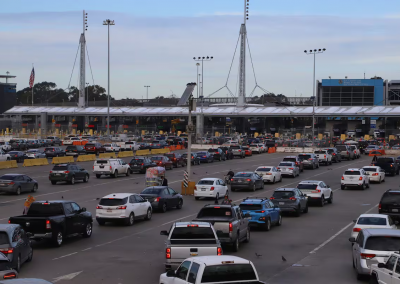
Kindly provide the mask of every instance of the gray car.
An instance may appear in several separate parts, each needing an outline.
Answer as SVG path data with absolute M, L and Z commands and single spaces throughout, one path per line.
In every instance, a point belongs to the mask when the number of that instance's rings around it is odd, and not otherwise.
M 352 151 L 348 145 L 336 145 L 336 148 L 341 155 L 341 158 L 344 159 L 350 160 L 350 159 L 354 160 L 355 159 L 355 155 L 354 151 Z
M 46 155 L 43 150 L 36 149 L 33 149 L 26 151 L 26 154 L 25 152 L 26 159 L 31 159 L 46 158 Z
M 232 192 L 237 190 L 238 189 L 245 189 L 253 191 L 256 191 L 256 189 L 264 189 L 264 183 L 262 178 L 257 174 L 253 172 L 239 172 L 235 174 L 231 180 L 231 190 Z
M 9 258 L 4 254 L 0 252 L 0 279 L 11 279 L 16 278 L 18 277 L 18 273 L 17 271 L 13 269 L 12 264 Z
M 302 161 L 304 168 L 309 168 L 313 170 L 316 168 L 319 168 L 319 162 L 318 158 L 315 154 L 311 153 L 302 153 L 298 155 L 298 158 Z
M 281 212 L 287 212 L 294 213 L 298 218 L 301 213 L 308 213 L 308 197 L 304 194 L 297 188 L 279 188 L 274 191 L 273 195 L 270 199 L 274 204 L 280 208 Z
M 9 173 L 11 174 L 6 174 L 0 177 L 0 192 L 4 192 L 6 193 L 19 195 L 23 192 L 36 192 L 38 188 L 38 182 L 35 180 L 26 175 L 20 174 L 13 174 Z
M 233 157 L 236 157 L 245 158 L 245 152 L 243 148 L 241 147 L 243 146 L 237 145 L 231 145 L 230 147 L 231 151 L 232 149 Z

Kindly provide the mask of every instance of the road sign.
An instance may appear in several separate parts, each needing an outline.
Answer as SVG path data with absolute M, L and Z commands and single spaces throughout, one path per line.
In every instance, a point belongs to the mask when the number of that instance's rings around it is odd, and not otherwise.
M 371 126 L 372 124 L 376 125 L 376 120 L 371 120 L 370 122 Z
M 184 187 L 187 188 L 188 188 L 188 184 L 189 180 L 188 173 L 187 171 L 184 171 L 184 181 L 183 179 Z
M 376 125 L 375 124 L 371 124 L 370 127 L 371 128 L 376 128 Z
M 362 124 L 364 125 L 365 124 L 365 120 L 362 120 Z

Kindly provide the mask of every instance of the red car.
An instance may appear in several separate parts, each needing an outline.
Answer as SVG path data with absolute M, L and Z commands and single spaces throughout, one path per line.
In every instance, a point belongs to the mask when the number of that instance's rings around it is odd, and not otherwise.
M 98 143 L 87 143 L 84 147 L 88 155 L 89 154 L 96 154 L 96 155 L 100 153 L 105 153 L 106 151 L 106 150 L 102 144 Z
M 171 160 L 167 157 L 163 156 L 154 156 L 150 159 L 158 166 L 163 167 L 167 170 L 168 169 L 172 170 L 173 168 L 173 164 Z
M 245 156 L 252 156 L 252 151 L 249 147 L 245 146 L 243 147 L 242 147 L 245 152 Z
M 186 167 L 186 163 L 184 159 L 180 154 L 176 153 L 167 153 L 163 155 L 169 158 L 173 164 L 174 167 L 178 168 L 180 166 L 184 167 L 185 165 Z

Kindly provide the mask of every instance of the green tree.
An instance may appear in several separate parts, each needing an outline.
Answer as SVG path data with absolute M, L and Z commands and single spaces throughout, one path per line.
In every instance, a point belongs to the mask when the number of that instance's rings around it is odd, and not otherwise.
M 68 94 L 63 89 L 57 88 L 56 84 L 52 82 L 48 82 L 44 82 L 38 83 L 33 86 L 34 104 L 43 104 L 47 102 L 57 102 L 68 101 Z M 16 93 L 17 97 L 17 105 L 24 104 L 31 104 L 32 100 L 32 88 L 27 87 L 21 90 Z

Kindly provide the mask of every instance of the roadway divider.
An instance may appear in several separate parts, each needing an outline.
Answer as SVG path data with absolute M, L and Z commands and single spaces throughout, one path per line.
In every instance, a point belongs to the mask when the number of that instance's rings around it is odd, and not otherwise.
M 94 161 L 96 160 L 96 156 L 95 154 L 92 154 L 88 155 L 80 155 L 78 156 L 76 161 L 79 162 L 90 161 Z
M 151 149 L 150 155 L 151 154 L 161 154 L 166 153 L 165 150 L 166 149 Z M 168 151 L 169 153 L 169 149 L 167 149 Z
M 121 152 L 121 150 L 118 154 L 118 158 L 128 157 L 132 157 L 134 156 L 133 151 L 125 151 Z
M 170 152 L 169 148 L 166 148 L 162 149 L 158 149 L 160 150 L 160 154 L 170 153 L 168 152 Z
M 101 153 L 99 154 L 99 158 L 104 158 L 102 159 L 107 158 L 116 158 L 116 156 L 114 152 L 110 152 L 112 153 Z
M 37 159 L 25 159 L 23 165 L 23 167 L 34 166 L 50 165 L 47 158 L 39 158 Z
M 12 160 L 10 161 L 4 161 L 0 162 L 0 169 L 19 168 L 18 167 L 16 160 Z
M 136 156 L 143 156 L 150 155 L 150 153 L 149 149 L 144 149 L 146 150 L 137 150 L 136 152 Z
M 275 150 L 275 152 L 282 153 L 315 153 L 313 152 L 319 148 L 305 147 L 276 147 Z
M 74 158 L 71 156 L 66 156 L 64 157 L 54 157 L 52 160 L 52 164 L 68 163 L 72 163 L 74 162 Z

